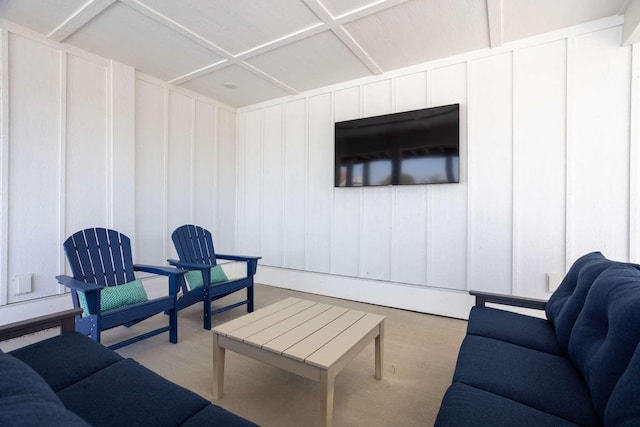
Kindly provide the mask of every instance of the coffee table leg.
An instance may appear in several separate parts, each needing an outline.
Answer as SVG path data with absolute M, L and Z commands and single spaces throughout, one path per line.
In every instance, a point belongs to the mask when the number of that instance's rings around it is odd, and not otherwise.
M 384 350 L 384 321 L 383 319 L 379 326 L 379 335 L 375 339 L 375 378 L 379 380 L 383 379 L 383 372 Z
M 213 399 L 222 399 L 223 395 L 224 370 L 225 360 L 225 348 L 219 346 L 218 340 L 220 336 L 216 333 L 213 333 Z
M 332 425 L 333 408 L 334 394 L 334 382 L 335 376 L 329 374 L 328 370 L 321 370 L 321 386 L 322 390 L 321 411 L 321 415 L 324 419 L 324 421 L 321 425 L 329 427 L 333 426 Z

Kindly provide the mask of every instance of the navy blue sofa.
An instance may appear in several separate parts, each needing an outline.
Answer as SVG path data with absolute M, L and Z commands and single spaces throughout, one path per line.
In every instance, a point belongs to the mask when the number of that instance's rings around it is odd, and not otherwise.
M 74 320 L 77 310 L 70 310 L 60 315 L 46 316 L 31 322 L 24 322 L 0 328 L 0 340 L 5 340 L 52 326 L 60 326 L 64 333 L 7 353 L 0 352 L 0 425 L 5 426 L 148 426 L 255 426 L 255 424 L 211 403 L 200 396 L 158 375 L 131 359 L 126 358 L 81 334 L 74 332 Z
M 436 421 L 436 426 L 571 426 L 640 426 L 640 266 L 607 260 L 602 254 L 596 252 L 585 255 L 576 261 L 548 302 L 472 292 L 476 297 L 476 304 L 471 311 L 466 335 L 460 349 L 452 383 L 444 396 Z M 547 320 L 484 306 L 488 302 L 520 306 L 545 310 Z

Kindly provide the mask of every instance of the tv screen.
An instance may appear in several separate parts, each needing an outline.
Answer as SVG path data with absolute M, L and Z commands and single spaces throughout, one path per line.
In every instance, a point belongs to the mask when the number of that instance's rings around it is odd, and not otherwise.
M 459 183 L 459 103 L 430 108 L 339 122 L 335 122 L 335 187 L 348 187 L 453 183 Z

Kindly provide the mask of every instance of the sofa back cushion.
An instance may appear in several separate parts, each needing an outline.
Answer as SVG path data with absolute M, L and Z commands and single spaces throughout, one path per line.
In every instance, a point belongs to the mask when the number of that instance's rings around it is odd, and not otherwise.
M 640 341 L 640 267 L 630 264 L 616 263 L 598 276 L 591 287 L 582 310 L 576 320 L 569 343 L 569 356 L 573 363 L 581 372 L 587 383 L 596 411 L 602 418 L 613 389 L 627 368 Z
M 50 426 L 85 427 L 89 426 L 84 420 L 66 409 L 58 397 L 47 384 L 36 372 L 23 362 L 9 354 L 5 354 L 0 351 L 0 425 L 5 426 L 37 427 L 46 425 Z
M 576 320 L 583 307 L 587 294 L 594 281 L 605 269 L 615 263 L 608 260 L 599 252 L 594 252 L 583 256 L 575 261 L 558 288 L 549 299 L 546 308 L 546 317 L 554 326 L 557 340 L 561 350 L 566 354 L 568 353 L 569 340 Z

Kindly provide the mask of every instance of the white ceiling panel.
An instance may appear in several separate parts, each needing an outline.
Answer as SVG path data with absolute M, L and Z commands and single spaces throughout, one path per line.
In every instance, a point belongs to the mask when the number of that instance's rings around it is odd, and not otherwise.
M 372 74 L 332 32 L 326 31 L 301 41 L 284 46 L 247 60 L 248 63 L 263 71 L 297 90 L 302 91 L 369 75 Z
M 221 57 L 184 36 L 127 6 L 118 2 L 111 6 L 66 40 L 70 44 L 135 67 L 139 70 L 166 80 L 172 79 L 221 60 Z
M 235 107 L 248 105 L 288 95 L 290 93 L 265 80 L 251 72 L 237 65 L 232 65 L 199 78 L 191 80 L 184 84 L 182 86 Z M 231 89 L 224 87 L 224 83 L 232 83 L 238 86 Z
M 638 0 L 0 0 L 0 18 L 31 29 L 54 41 L 68 43 L 107 58 L 111 58 L 175 85 L 182 86 L 238 107 L 324 86 L 484 48 L 498 47 L 507 42 L 623 13 L 625 9 Z M 235 82 L 237 89 L 223 88 L 225 82 Z
M 0 17 L 7 20 L 19 23 L 24 26 L 42 34 L 49 34 L 85 4 L 87 0 L 58 0 L 54 1 L 48 0 L 0 0 Z M 38 10 L 38 14 L 33 12 Z
M 327 10 L 335 17 L 339 16 L 344 14 L 367 6 L 375 3 L 379 3 L 379 1 L 371 0 L 316 0 L 324 5 Z
M 628 0 L 508 0 L 503 3 L 503 17 L 504 41 L 507 42 L 546 32 L 551 31 L 617 14 Z
M 317 24 L 320 22 L 316 15 L 300 0 L 215 0 L 211 1 L 195 0 L 168 1 L 163 0 L 143 0 L 143 3 L 160 13 L 167 16 L 218 46 L 235 55 Z
M 414 0 L 347 24 L 345 28 L 380 67 L 386 71 L 482 48 L 489 47 L 489 35 L 487 23 L 487 9 L 485 0 Z

